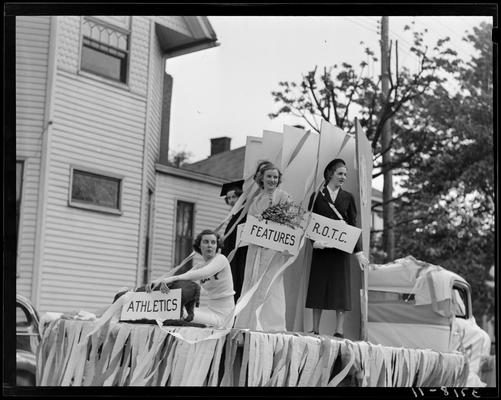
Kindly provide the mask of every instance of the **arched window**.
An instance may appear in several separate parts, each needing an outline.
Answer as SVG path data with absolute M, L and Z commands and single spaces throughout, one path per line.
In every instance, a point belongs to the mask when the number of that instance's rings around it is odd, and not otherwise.
M 123 83 L 127 83 L 127 73 L 129 53 L 129 32 L 117 27 L 115 28 L 107 24 L 99 22 L 86 16 L 83 20 L 82 31 L 83 36 L 82 41 L 81 70 L 118 81 Z

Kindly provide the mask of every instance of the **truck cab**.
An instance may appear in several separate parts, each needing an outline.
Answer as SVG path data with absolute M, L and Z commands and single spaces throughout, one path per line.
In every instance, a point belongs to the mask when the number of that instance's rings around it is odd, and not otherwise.
M 459 351 L 465 354 L 469 363 L 470 373 L 467 383 L 471 386 L 486 386 L 478 377 L 481 357 L 490 353 L 490 339 L 487 333 L 478 326 L 472 312 L 471 288 L 467 281 L 459 275 L 440 266 L 433 265 L 409 256 L 383 265 L 372 265 L 368 273 L 368 321 L 367 326 L 368 338 L 370 342 L 387 346 L 428 349 L 440 352 L 450 352 Z

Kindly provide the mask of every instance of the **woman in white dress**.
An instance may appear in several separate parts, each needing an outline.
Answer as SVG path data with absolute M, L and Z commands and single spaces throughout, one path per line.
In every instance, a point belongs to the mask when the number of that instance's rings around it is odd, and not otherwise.
M 281 252 L 255 245 L 249 243 L 247 254 L 245 272 L 241 295 L 237 305 L 245 298 L 245 294 L 254 287 L 261 278 L 261 282 L 248 302 L 238 314 L 235 321 L 235 327 L 257 330 L 270 331 L 286 331 L 285 319 L 286 313 L 283 273 L 276 277 L 275 276 L 282 265 L 286 262 L 290 255 Z M 281 181 L 281 171 L 268 160 L 258 165 L 254 178 L 261 190 L 252 201 L 249 207 L 248 214 L 261 219 L 263 211 L 272 205 L 291 200 L 289 194 L 278 188 Z M 263 306 L 258 321 L 256 313 L 259 306 Z M 270 282 L 275 278 L 270 288 Z
M 203 257 L 204 261 L 201 265 L 195 266 L 188 271 L 179 275 L 172 275 L 168 274 L 146 285 L 146 291 L 151 292 L 154 287 L 160 286 L 161 292 L 168 292 L 168 284 L 178 280 L 186 280 L 197 281 L 200 285 L 200 307 L 194 309 L 194 317 L 192 322 L 204 324 L 208 326 L 219 328 L 230 328 L 232 323 L 231 316 L 235 307 L 233 283 L 230 265 L 226 257 L 220 253 L 221 244 L 219 236 L 217 233 L 211 230 L 203 230 L 196 238 L 193 245 L 193 249 Z

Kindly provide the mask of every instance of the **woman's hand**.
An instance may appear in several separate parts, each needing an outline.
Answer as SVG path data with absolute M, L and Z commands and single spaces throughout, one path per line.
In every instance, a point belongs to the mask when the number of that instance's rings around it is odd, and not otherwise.
M 160 283 L 162 282 L 158 280 L 154 280 L 149 283 L 145 285 L 145 290 L 147 293 L 151 293 L 156 286 Z
M 170 289 L 167 285 L 175 281 L 173 277 L 167 277 L 162 280 L 160 284 L 160 291 L 165 294 L 169 293 Z
M 328 248 L 333 247 L 329 245 L 329 243 L 322 241 L 314 241 L 313 246 L 314 249 L 321 249 Z
M 369 264 L 369 260 L 364 256 L 363 252 L 359 252 L 355 254 L 357 258 L 359 265 L 362 271 L 364 271 L 367 267 Z

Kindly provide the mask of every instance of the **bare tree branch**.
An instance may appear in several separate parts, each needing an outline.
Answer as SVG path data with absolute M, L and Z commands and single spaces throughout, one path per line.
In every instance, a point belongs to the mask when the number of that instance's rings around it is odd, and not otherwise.
M 355 84 L 348 98 L 345 111 L 342 120 L 342 125 L 344 125 L 344 121 L 345 121 L 348 115 L 349 108 L 352 102 L 353 97 L 359 86 L 361 81 L 363 80 L 362 75 L 364 68 L 364 66 L 362 66 L 359 76 L 360 77 Z
M 317 67 L 316 65 L 312 75 L 311 76 L 303 77 L 306 81 L 308 85 L 309 91 L 308 93 L 312 96 L 317 108 L 319 111 L 322 117 L 326 120 L 328 120 L 327 116 L 324 111 L 317 97 L 313 86 L 313 81 L 314 83 Z
M 390 169 L 391 170 L 399 167 L 404 163 L 408 161 L 414 157 L 417 154 L 423 150 L 424 146 L 422 144 L 416 148 L 417 149 L 396 160 L 394 160 L 390 163 L 383 163 L 379 165 L 374 167 L 375 168 L 381 168 L 381 171 L 372 175 L 373 179 L 383 174 L 386 169 Z
M 390 203 L 400 200 L 402 197 L 407 196 L 411 196 L 415 193 L 411 193 L 405 192 L 398 196 L 394 197 L 384 202 L 377 202 L 375 201 L 372 203 L 371 210 L 375 210 L 378 207 L 383 206 Z
M 398 38 L 396 41 L 395 51 L 396 61 L 396 83 L 395 98 L 398 98 L 398 88 L 400 83 L 399 80 L 399 74 L 398 55 Z
M 327 121 L 330 121 L 331 109 L 331 104 L 330 96 L 328 95 L 326 96 L 327 106 Z M 328 68 L 324 67 L 324 86 L 326 89 L 327 91 L 327 84 L 326 82 L 328 74 L 327 73 L 327 69 Z
M 427 219 L 429 216 L 428 214 L 423 216 L 410 218 L 405 220 L 395 222 L 392 226 L 395 227 L 415 221 L 419 221 Z
M 339 126 L 339 117 L 338 112 L 336 99 L 334 89 L 334 85 L 330 83 L 329 84 L 327 88 L 329 95 L 332 101 L 332 104 L 335 118 L 336 126 Z

